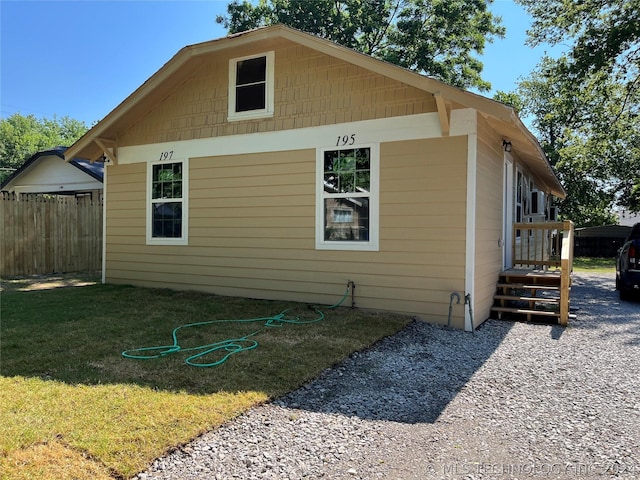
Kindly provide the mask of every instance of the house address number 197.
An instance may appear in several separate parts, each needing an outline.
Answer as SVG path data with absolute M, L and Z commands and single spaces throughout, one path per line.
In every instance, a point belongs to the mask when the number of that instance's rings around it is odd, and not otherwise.
M 173 155 L 174 151 L 162 151 L 160 155 L 159 161 L 162 161 L 171 160 Z

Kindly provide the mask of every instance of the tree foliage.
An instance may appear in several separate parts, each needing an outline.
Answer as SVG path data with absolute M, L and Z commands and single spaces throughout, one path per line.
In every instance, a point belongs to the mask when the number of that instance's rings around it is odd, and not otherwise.
M 629 87 L 637 88 L 640 60 L 640 46 L 638 42 L 640 35 L 640 0 L 585 0 L 578 2 L 562 0 L 517 0 L 529 13 L 535 19 L 529 32 L 529 43 L 534 46 L 544 42 L 555 44 L 569 40 L 574 41 L 570 54 L 571 72 L 581 77 L 603 71 L 616 76 L 618 80 L 630 81 Z
M 482 55 L 486 42 L 492 42 L 495 37 L 502 38 L 506 29 L 500 25 L 501 19 L 487 10 L 492 0 L 260 0 L 256 4 L 245 0 L 235 0 L 227 5 L 227 15 L 218 17 L 216 21 L 233 33 L 280 23 L 330 40 L 361 52 L 421 73 L 429 75 L 461 88 L 475 87 L 479 90 L 489 90 L 490 84 L 481 78 L 483 65 L 473 54 Z
M 524 108 L 523 100 L 519 94 L 515 92 L 506 92 L 498 90 L 493 96 L 493 100 L 495 100 L 511 107 L 518 113 L 522 112 Z
M 49 119 L 45 118 L 39 119 L 32 115 L 25 116 L 16 113 L 5 119 L 0 119 L 0 169 L 0 180 L 12 172 L 3 169 L 16 169 L 32 156 L 39 151 L 50 149 L 60 146 L 67 146 L 73 143 L 89 129 L 83 122 L 66 117 Z
M 638 190 L 637 185 L 640 178 L 640 118 L 621 108 L 628 93 L 624 87 L 602 72 L 591 75 L 577 87 L 575 81 L 568 72 L 571 68 L 569 59 L 564 56 L 556 60 L 547 57 L 543 59 L 537 70 L 519 84 L 518 93 L 524 104 L 523 114 L 533 117 L 533 126 L 537 133 L 542 146 L 565 186 L 569 197 L 560 204 L 563 215 L 581 226 L 600 225 L 614 222 L 611 207 L 616 204 L 632 209 L 637 209 Z
M 570 45 L 567 54 L 556 60 L 544 59 L 535 72 L 521 83 L 519 91 L 525 102 L 527 112 L 535 117 L 534 124 L 552 161 L 562 176 L 570 197 L 563 205 L 565 214 L 581 224 L 595 224 L 610 220 L 607 212 L 616 204 L 634 211 L 640 211 L 640 65 L 640 0 L 585 0 L 578 2 L 562 0 L 517 0 L 534 18 L 527 42 L 534 46 L 543 43 Z

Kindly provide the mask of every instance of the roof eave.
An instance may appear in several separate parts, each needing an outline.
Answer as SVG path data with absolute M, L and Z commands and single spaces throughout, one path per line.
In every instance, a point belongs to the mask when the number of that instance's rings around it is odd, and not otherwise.
M 28 170 L 36 163 L 39 158 L 46 156 L 57 156 L 64 160 L 65 159 L 63 151 L 59 149 L 51 149 L 49 150 L 41 151 L 37 152 L 28 159 L 16 170 L 0 184 L 0 191 L 4 189 L 17 178 L 24 174 Z
M 65 157 L 69 159 L 77 156 L 96 160 L 84 152 L 98 153 L 99 147 L 90 147 L 95 139 L 108 137 L 109 130 L 113 127 L 139 102 L 184 66 L 189 59 L 233 47 L 240 47 L 246 44 L 273 38 L 277 36 L 391 78 L 429 93 L 442 95 L 449 101 L 464 107 L 474 109 L 516 129 L 524 142 L 535 152 L 550 192 L 561 198 L 567 196 L 565 192 L 536 138 L 524 125 L 512 108 L 504 104 L 444 83 L 440 81 L 364 54 L 319 37 L 282 25 L 268 26 L 197 44 L 184 47 L 179 51 L 154 74 L 116 107 L 65 152 Z
M 548 177 L 544 180 L 551 193 L 556 197 L 562 199 L 566 198 L 567 193 L 557 176 L 552 166 L 537 139 L 529 129 L 524 124 L 512 107 L 507 107 L 511 109 L 512 115 L 512 123 L 516 125 L 528 142 L 534 146 L 540 158 L 544 164 L 543 168 Z

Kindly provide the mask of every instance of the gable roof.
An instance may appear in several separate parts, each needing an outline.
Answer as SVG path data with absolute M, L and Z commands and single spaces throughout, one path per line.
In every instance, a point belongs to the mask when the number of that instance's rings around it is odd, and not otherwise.
M 537 140 L 521 121 L 513 108 L 501 103 L 447 84 L 440 81 L 355 51 L 325 39 L 281 25 L 277 25 L 248 31 L 210 41 L 184 47 L 162 67 L 66 151 L 68 157 L 80 156 L 94 160 L 103 156 L 116 139 L 119 131 L 126 123 L 141 117 L 151 110 L 158 100 L 166 97 L 196 69 L 204 58 L 217 52 L 258 42 L 266 48 L 282 40 L 287 40 L 326 54 L 430 93 L 451 103 L 477 110 L 499 134 L 511 142 L 513 149 L 534 171 L 539 181 L 545 185 L 553 195 L 564 199 L 566 193 Z
M 69 147 L 59 146 L 49 150 L 40 151 L 36 153 L 22 164 L 19 168 L 3 181 L 0 185 L 0 191 L 8 189 L 24 175 L 38 165 L 42 159 L 53 156 L 58 157 L 62 160 L 65 160 L 65 153 Z M 98 182 L 103 183 L 104 169 L 104 162 L 90 162 L 89 160 L 81 158 L 73 158 L 67 162 Z

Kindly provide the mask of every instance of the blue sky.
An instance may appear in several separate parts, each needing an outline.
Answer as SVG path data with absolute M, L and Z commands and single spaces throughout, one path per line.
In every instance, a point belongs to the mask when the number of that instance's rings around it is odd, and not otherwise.
M 5 118 L 14 113 L 29 114 L 47 118 L 68 116 L 83 121 L 90 126 L 107 114 L 154 73 L 184 46 L 221 37 L 226 34 L 226 30 L 215 22 L 216 16 L 225 12 L 226 0 L 175 1 L 140 0 L 100 1 L 89 0 L 59 1 L 0 0 L 0 88 L 1 117 Z M 495 90 L 513 91 L 518 78 L 529 75 L 545 52 L 545 47 L 533 49 L 524 45 L 530 20 L 521 7 L 509 0 L 496 0 L 490 8 L 494 13 L 501 16 L 507 29 L 506 38 L 488 45 L 481 59 L 485 65 L 482 77 L 492 83 L 493 90 L 485 96 L 492 96 Z

